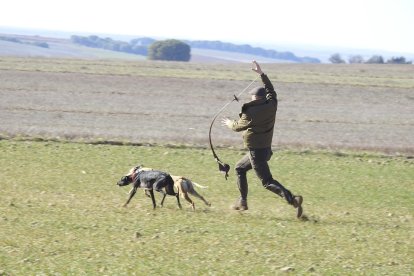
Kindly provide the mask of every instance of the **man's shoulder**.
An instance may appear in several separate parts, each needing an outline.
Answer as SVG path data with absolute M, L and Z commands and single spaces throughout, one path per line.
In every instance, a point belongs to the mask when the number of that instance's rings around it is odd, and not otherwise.
M 258 105 L 260 104 L 256 101 L 253 101 L 243 104 L 242 108 L 242 112 L 245 113 L 252 109 L 254 107 L 260 106 Z

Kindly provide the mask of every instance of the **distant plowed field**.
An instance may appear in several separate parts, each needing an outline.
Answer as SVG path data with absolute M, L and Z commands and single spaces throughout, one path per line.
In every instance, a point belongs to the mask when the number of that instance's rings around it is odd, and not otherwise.
M 22 136 L 67 139 L 84 139 L 140 143 L 181 144 L 200 146 L 208 146 L 208 131 L 212 117 L 220 108 L 248 85 L 256 76 L 250 69 L 250 64 L 207 64 L 138 61 L 134 62 L 120 61 L 109 61 L 1 58 L 0 63 L 0 134 L 4 136 Z M 376 150 L 391 153 L 414 154 L 414 67 L 410 65 L 330 65 L 262 64 L 262 68 L 273 82 L 280 100 L 273 143 L 275 148 L 286 147 Z M 213 144 L 240 147 L 242 143 L 241 135 L 222 127 L 218 119 L 213 128 Z M 236 119 L 241 105 L 234 101 L 222 115 Z M 242 100 L 248 100 L 246 93 Z

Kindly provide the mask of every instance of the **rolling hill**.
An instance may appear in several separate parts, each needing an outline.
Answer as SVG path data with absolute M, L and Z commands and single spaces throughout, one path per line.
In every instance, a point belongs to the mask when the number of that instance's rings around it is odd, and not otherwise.
M 96 48 L 88 47 L 73 43 L 68 39 L 37 36 L 20 35 L 0 34 L 1 37 L 17 38 L 21 43 L 12 42 L 0 39 L 0 56 L 33 57 L 77 58 L 98 59 L 115 59 L 138 60 L 146 59 L 145 56 Z M 195 62 L 218 63 L 232 63 L 249 62 L 254 59 L 260 60 L 263 63 L 292 63 L 292 61 L 277 59 L 266 58 L 259 56 L 233 52 L 198 48 L 192 47 L 191 52 L 192 57 L 190 61 Z M 47 42 L 48 48 L 36 46 L 35 42 Z

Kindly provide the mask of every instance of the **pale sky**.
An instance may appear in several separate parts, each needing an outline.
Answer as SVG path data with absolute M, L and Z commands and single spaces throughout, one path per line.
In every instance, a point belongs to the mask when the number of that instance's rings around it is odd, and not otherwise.
M 114 1 L 98 0 L 1 0 L 0 5 L 0 27 L 25 27 L 74 32 L 99 33 L 139 36 L 147 36 L 157 38 L 170 38 L 196 40 L 220 40 L 224 42 L 246 43 L 253 46 L 271 44 L 295 44 L 323 46 L 349 47 L 359 49 L 375 49 L 406 53 L 414 53 L 414 0 L 259 0 L 255 1 L 235 0 L 206 0 L 202 1 L 192 0 L 118 0 Z

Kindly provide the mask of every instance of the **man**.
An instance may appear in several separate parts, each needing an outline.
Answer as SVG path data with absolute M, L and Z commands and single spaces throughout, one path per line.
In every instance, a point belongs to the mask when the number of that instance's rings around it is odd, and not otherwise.
M 272 84 L 266 74 L 263 73 L 259 64 L 254 60 L 252 70 L 259 74 L 265 87 L 257 87 L 250 91 L 251 101 L 243 105 L 239 116 L 239 120 L 231 120 L 227 118 L 222 118 L 222 124 L 237 132 L 243 131 L 243 135 L 244 145 L 248 150 L 247 154 L 237 162 L 235 169 L 237 178 L 237 182 L 240 193 L 240 197 L 233 209 L 242 211 L 248 209 L 247 201 L 248 187 L 246 173 L 253 168 L 257 176 L 261 181 L 263 186 L 267 189 L 285 199 L 288 203 L 297 209 L 297 217 L 301 218 L 303 210 L 301 205 L 303 200 L 302 196 L 295 196 L 279 182 L 273 178 L 267 162 L 270 160 L 272 153 L 271 147 L 277 108 L 278 103 L 277 96 Z

